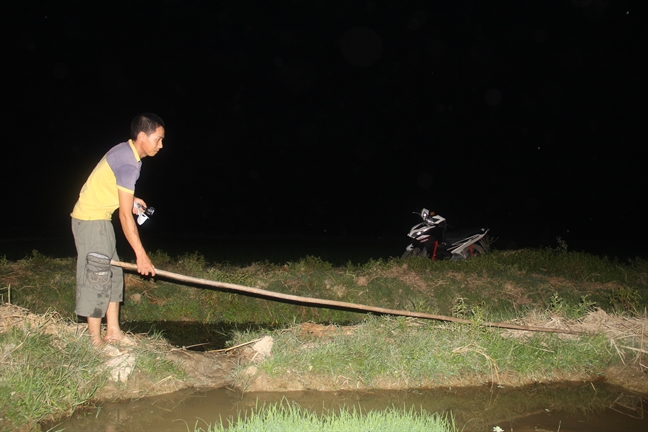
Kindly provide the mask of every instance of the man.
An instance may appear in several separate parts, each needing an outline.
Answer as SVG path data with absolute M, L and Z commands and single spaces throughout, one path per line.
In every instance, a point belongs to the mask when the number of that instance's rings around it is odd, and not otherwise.
M 77 267 L 76 314 L 87 318 L 89 334 L 93 345 L 100 347 L 106 343 L 119 343 L 125 337 L 119 326 L 119 307 L 123 297 L 123 269 L 108 265 L 108 259 L 118 260 L 114 231 L 111 221 L 113 212 L 118 208 L 120 222 L 126 238 L 135 253 L 138 273 L 155 277 L 155 269 L 143 246 L 132 214 L 137 214 L 136 203 L 146 208 L 146 202 L 134 196 L 135 185 L 140 173 L 141 159 L 148 156 L 155 156 L 162 147 L 165 134 L 164 122 L 155 114 L 145 113 L 137 116 L 131 123 L 131 139 L 110 149 L 97 165 L 82 188 L 72 214 L 72 229 L 78 254 Z M 106 329 L 105 340 L 101 335 L 101 320 L 106 317 Z M 103 258 L 98 261 L 92 257 Z

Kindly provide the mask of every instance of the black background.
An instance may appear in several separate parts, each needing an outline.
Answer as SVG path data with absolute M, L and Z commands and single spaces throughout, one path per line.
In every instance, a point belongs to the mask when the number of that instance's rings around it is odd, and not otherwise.
M 637 2 L 597 0 L 545 1 L 165 1 L 63 1 L 10 3 L 3 6 L 3 138 L 0 173 L 4 191 L 0 237 L 69 236 L 69 214 L 90 171 L 108 149 L 128 138 L 130 121 L 138 112 L 155 112 L 167 122 L 165 146 L 155 158 L 145 158 L 136 192 L 158 211 L 142 229 L 150 236 L 172 233 L 189 236 L 297 236 L 317 238 L 395 238 L 407 244 L 406 232 L 418 219 L 412 212 L 427 207 L 446 217 L 455 228 L 489 226 L 500 247 L 555 245 L 559 236 L 573 248 L 615 255 L 645 254 L 645 228 L 646 62 L 645 14 Z

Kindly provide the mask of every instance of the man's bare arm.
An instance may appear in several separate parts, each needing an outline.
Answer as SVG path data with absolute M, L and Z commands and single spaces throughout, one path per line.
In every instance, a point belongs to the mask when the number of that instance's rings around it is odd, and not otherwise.
M 124 234 L 127 240 L 135 253 L 136 257 L 138 272 L 143 275 L 148 275 L 155 276 L 155 270 L 141 242 L 136 224 L 133 215 L 133 210 L 135 199 L 134 195 L 128 193 L 118 189 L 119 201 L 119 217 Z

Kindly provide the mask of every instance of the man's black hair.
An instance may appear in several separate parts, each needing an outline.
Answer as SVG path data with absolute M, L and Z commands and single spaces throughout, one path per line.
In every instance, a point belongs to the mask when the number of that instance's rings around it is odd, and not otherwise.
M 147 135 L 154 133 L 158 127 L 165 127 L 163 120 L 155 114 L 151 113 L 144 113 L 135 117 L 131 123 L 131 134 L 130 138 L 134 141 L 136 140 L 139 133 L 143 132 Z

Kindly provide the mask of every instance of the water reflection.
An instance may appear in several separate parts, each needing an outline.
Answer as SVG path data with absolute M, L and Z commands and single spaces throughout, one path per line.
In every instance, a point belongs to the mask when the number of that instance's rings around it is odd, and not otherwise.
M 196 425 L 206 429 L 208 425 L 234 419 L 259 407 L 282 403 L 295 404 L 318 413 L 333 411 L 343 407 L 365 411 L 390 408 L 423 409 L 429 412 L 452 413 L 460 431 L 492 431 L 496 425 L 505 430 L 526 431 L 613 431 L 618 432 L 648 430 L 648 421 L 643 408 L 648 402 L 646 395 L 639 395 L 599 383 L 575 385 L 539 385 L 518 389 L 502 389 L 478 388 L 425 391 L 321 392 L 257 393 L 241 394 L 223 388 L 204 392 L 187 390 L 169 395 L 126 402 L 105 404 L 101 407 L 77 413 L 72 418 L 60 423 L 54 430 L 65 428 L 65 432 L 86 431 L 108 432 L 155 431 L 183 432 L 192 431 Z M 45 425 L 44 431 L 55 425 Z

